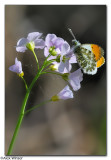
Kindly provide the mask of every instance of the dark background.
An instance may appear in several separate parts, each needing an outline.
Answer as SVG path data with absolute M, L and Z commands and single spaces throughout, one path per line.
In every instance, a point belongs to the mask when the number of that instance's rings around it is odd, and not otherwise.
M 74 93 L 74 99 L 66 100 L 67 101 L 51 102 L 50 104 L 44 105 L 34 111 L 30 112 L 24 119 L 18 136 L 14 146 L 13 155 L 106 155 L 106 62 L 100 69 L 99 67 L 97 74 L 92 76 L 88 75 L 84 75 L 81 89 Z M 27 34 L 35 31 L 42 32 L 44 37 L 49 33 L 53 33 L 67 41 L 71 45 L 72 37 L 67 29 L 68 27 L 72 29 L 77 39 L 82 43 L 92 43 L 100 45 L 104 49 L 106 58 L 106 5 L 33 5 L 35 6 L 27 5 L 6 5 L 5 8 L 5 90 L 5 154 L 6 154 L 15 128 L 20 109 L 25 93 L 25 89 L 24 84 L 20 78 L 14 73 L 8 70 L 9 66 L 13 65 L 16 55 L 21 62 L 22 62 L 26 80 L 29 85 L 36 73 L 36 63 L 32 53 L 28 51 L 24 53 L 17 53 L 15 49 L 16 43 L 21 37 L 27 37 Z M 43 101 L 48 99 L 63 89 L 66 84 L 61 78 L 55 75 L 49 75 L 49 74 L 40 77 L 32 91 L 27 105 L 27 109 Z M 44 59 L 43 50 L 36 50 L 36 51 L 40 64 L 42 64 Z M 78 65 L 74 63 L 72 72 L 77 69 Z

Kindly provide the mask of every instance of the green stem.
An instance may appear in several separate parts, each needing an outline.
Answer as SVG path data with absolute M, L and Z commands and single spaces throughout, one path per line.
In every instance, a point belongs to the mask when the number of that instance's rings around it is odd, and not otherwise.
M 55 74 L 61 76 L 63 75 L 61 73 L 53 72 L 44 72 L 44 71 L 40 74 L 47 74 L 45 73 Z
M 12 149 L 13 149 L 13 145 L 17 135 L 22 122 L 24 115 L 25 114 L 21 114 L 19 117 L 19 119 L 18 119 L 16 127 L 11 141 L 8 151 L 7 155 L 11 155 Z
M 36 55 L 34 50 L 32 51 L 36 60 L 38 69 L 39 71 L 39 65 L 37 55 Z
M 9 147 L 7 155 L 11 155 L 13 148 L 14 143 L 16 138 L 21 125 L 24 115 L 24 111 L 29 95 L 29 90 L 27 90 L 24 100 L 22 105 L 20 114 L 18 119 L 14 133 Z
M 28 87 L 26 82 L 24 78 L 25 77 L 20 77 L 23 79 L 25 86 L 26 89 L 27 91 Z
M 52 69 L 48 68 L 44 69 L 46 70 L 42 70 L 45 72 L 49 70 L 50 71 Z
M 27 90 L 25 97 L 23 101 L 20 113 L 16 126 L 12 139 L 9 147 L 7 155 L 11 155 L 13 149 L 14 143 L 15 141 L 19 130 L 23 119 L 24 117 L 25 108 L 28 100 L 28 98 L 30 94 L 30 92 L 35 83 L 39 77 L 41 73 L 45 66 L 44 63 L 43 65 L 39 71 L 38 72 L 34 79 L 33 78 L 32 82 Z
M 42 102 L 39 104 L 27 110 L 24 114 L 26 114 L 35 109 L 41 106 L 42 105 L 47 104 L 45 103 L 51 102 L 51 98 L 50 100 L 45 100 L 47 101 Z

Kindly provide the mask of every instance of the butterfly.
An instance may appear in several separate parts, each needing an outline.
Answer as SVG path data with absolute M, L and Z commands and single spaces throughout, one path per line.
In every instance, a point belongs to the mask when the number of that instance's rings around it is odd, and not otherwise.
M 78 41 L 76 39 L 71 29 L 68 29 L 71 34 L 72 35 L 74 39 L 73 38 L 72 42 L 74 46 L 74 52 L 76 56 L 77 60 L 77 61 L 79 65 L 83 71 L 83 73 L 93 75 L 97 73 L 97 69 L 101 67 L 105 62 L 104 54 L 104 50 L 98 45 L 94 44 L 82 44 Z

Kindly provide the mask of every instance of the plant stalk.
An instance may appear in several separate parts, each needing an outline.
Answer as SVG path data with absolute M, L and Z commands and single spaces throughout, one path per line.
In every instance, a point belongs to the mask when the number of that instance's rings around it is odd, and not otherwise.
M 25 97 L 23 101 L 20 113 L 16 126 L 12 139 L 9 147 L 7 155 L 11 155 L 13 149 L 14 143 L 16 139 L 17 135 L 21 125 L 22 121 L 24 117 L 25 109 L 28 99 L 28 98 L 30 94 L 30 92 L 35 83 L 39 77 L 41 73 L 45 66 L 43 65 L 39 71 L 38 72 L 34 79 L 33 78 L 32 82 L 27 90 Z

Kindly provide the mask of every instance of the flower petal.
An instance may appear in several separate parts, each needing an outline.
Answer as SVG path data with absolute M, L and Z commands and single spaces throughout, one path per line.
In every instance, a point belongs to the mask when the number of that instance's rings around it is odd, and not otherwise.
M 61 61 L 59 65 L 58 70 L 60 73 L 64 73 L 65 65 L 66 64 Z
M 17 58 L 15 58 L 15 64 L 9 67 L 9 70 L 13 72 L 20 73 L 22 73 L 22 65 L 20 61 L 19 62 Z
M 58 72 L 63 73 L 69 73 L 72 68 L 72 66 L 67 59 L 65 63 L 64 63 L 61 61 L 58 68 Z
M 66 55 L 66 58 L 70 58 L 69 61 L 69 63 L 77 63 L 76 55 L 74 53 L 74 47 L 72 47 Z
M 64 99 L 64 100 L 68 99 L 73 98 L 73 93 L 70 89 L 68 85 L 64 88 L 64 89 L 57 94 L 59 97 L 59 99 Z
M 40 39 L 34 41 L 35 45 L 35 48 L 38 48 L 43 49 L 45 47 L 45 43 L 44 40 Z
M 61 48 L 61 44 L 62 46 L 64 42 L 65 42 L 62 38 L 58 37 L 54 40 L 56 41 L 53 40 L 55 44 L 56 49 L 57 48 Z
M 77 60 L 75 55 L 73 53 L 70 59 L 69 58 L 69 63 L 77 63 Z
M 56 56 L 50 56 L 48 59 L 48 61 L 54 59 L 56 59 Z M 53 62 L 52 61 L 52 63 L 53 63 Z M 56 63 L 57 63 L 57 62 L 56 61 Z
M 33 41 L 41 37 L 42 35 L 42 33 L 36 32 L 31 32 L 33 33 L 29 33 L 27 37 L 27 38 L 29 41 Z
M 25 52 L 26 49 L 27 51 L 26 44 L 29 43 L 29 40 L 25 38 L 21 38 L 17 43 L 16 50 L 18 52 Z
M 45 39 L 45 45 L 49 48 L 54 45 L 54 43 L 57 38 L 58 37 L 54 34 L 48 34 Z
M 44 49 L 44 55 L 46 58 L 49 54 L 49 50 L 46 46 Z
M 26 38 L 23 38 L 19 39 L 17 43 L 17 47 L 20 46 L 18 47 L 22 46 L 25 46 L 28 42 L 29 44 L 29 40 Z
M 24 52 L 28 49 L 24 46 L 25 47 L 21 47 L 17 46 L 16 49 L 17 52 Z
M 66 64 L 66 71 L 68 71 L 63 73 L 69 73 L 71 70 L 72 69 L 72 65 L 70 64 L 68 60 L 67 59 L 65 66 Z
M 55 50 L 57 53 L 57 55 L 61 53 L 60 49 L 58 48 L 55 49 Z
M 70 47 L 68 43 L 65 41 L 65 42 L 61 47 L 61 55 L 65 55 L 70 51 Z
M 79 70 L 74 71 L 76 72 L 70 73 L 69 78 L 69 82 L 73 89 L 75 91 L 79 90 L 81 88 L 81 84 L 80 83 L 83 79 L 83 72 L 82 74 L 81 69 L 77 69 Z

